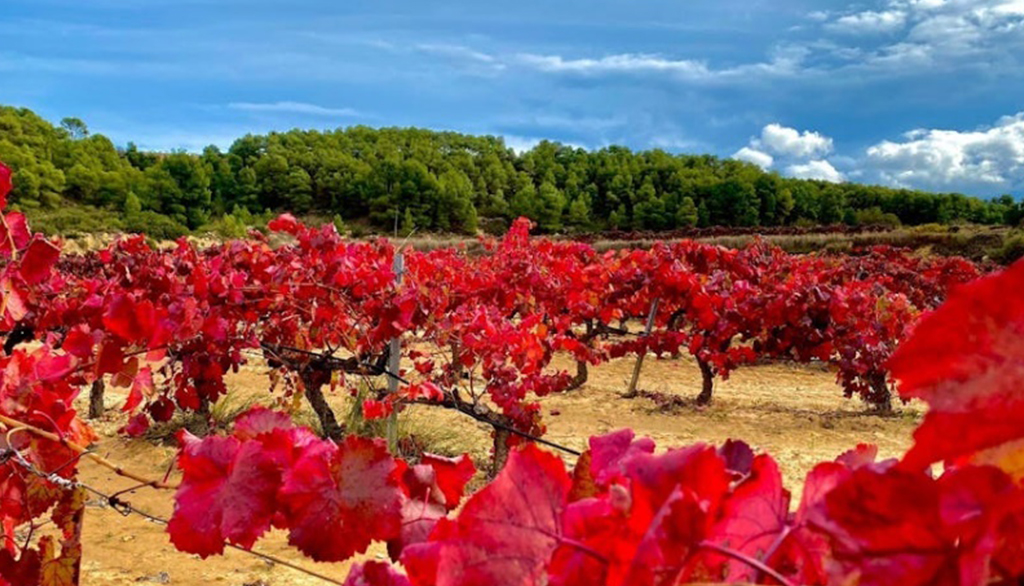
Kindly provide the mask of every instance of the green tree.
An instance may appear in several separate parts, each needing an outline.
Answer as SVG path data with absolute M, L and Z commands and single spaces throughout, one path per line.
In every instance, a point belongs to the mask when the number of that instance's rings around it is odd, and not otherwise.
M 548 232 L 555 232 L 561 230 L 562 226 L 562 218 L 565 207 L 565 200 L 564 196 L 552 183 L 545 181 L 541 186 L 538 193 L 539 201 L 538 218 L 537 216 L 538 223 L 541 229 Z
M 103 135 L 91 134 L 82 119 L 69 118 L 55 125 L 26 109 L 0 106 L 0 158 L 15 170 L 15 188 L 10 201 L 26 210 L 82 203 L 102 208 L 100 218 L 116 217 L 134 193 L 142 208 L 137 225 L 170 235 L 204 223 L 208 216 L 242 218 L 233 210 L 310 212 L 329 217 L 337 214 L 390 232 L 408 209 L 419 229 L 475 232 L 479 224 L 496 233 L 518 214 L 537 220 L 546 231 L 600 227 L 659 229 L 692 224 L 695 211 L 698 226 L 854 222 L 877 213 L 895 215 L 903 224 L 972 222 L 1015 225 L 1024 220 L 1024 207 L 1010 196 L 984 200 L 966 195 L 784 178 L 746 163 L 704 155 L 671 154 L 658 150 L 637 153 L 616 145 L 591 152 L 548 141 L 518 155 L 496 137 L 480 137 L 410 128 L 372 128 L 361 126 L 323 132 L 298 130 L 240 137 L 226 153 L 210 146 L 198 157 L 189 154 L 142 152 L 133 142 L 120 151 Z
M 540 213 L 537 206 L 538 202 L 537 191 L 531 179 L 525 173 L 519 175 L 515 192 L 509 204 L 509 210 L 512 218 L 525 217 L 535 220 L 539 218 Z
M 625 205 L 621 205 L 609 215 L 608 223 L 610 228 L 615 229 L 624 229 L 627 225 L 629 220 Z
M 78 140 L 86 138 L 90 135 L 86 124 L 81 119 L 72 117 L 67 117 L 62 119 L 61 124 L 61 128 L 66 131 L 69 136 L 74 140 Z
M 151 197 L 158 202 L 159 209 L 176 221 L 194 230 L 208 221 L 211 200 L 210 179 L 205 166 L 198 157 L 182 152 L 169 154 L 158 165 L 147 170 L 147 176 L 151 178 L 150 188 Z
M 568 209 L 566 221 L 568 225 L 579 230 L 584 231 L 590 228 L 592 222 L 591 217 L 591 209 L 590 198 L 587 193 L 580 193 L 576 199 L 571 202 Z
M 439 197 L 434 208 L 435 224 L 443 230 L 452 230 L 465 233 L 474 233 L 477 229 L 477 214 L 473 204 L 474 194 L 474 188 L 472 183 L 465 173 L 451 169 L 441 175 L 438 180 L 439 188 Z
M 142 212 L 142 205 L 140 200 L 136 194 L 133 192 L 128 195 L 125 201 L 124 207 L 124 211 L 127 216 L 135 216 Z
M 401 223 L 400 230 L 400 234 L 407 237 L 413 234 L 416 230 L 416 222 L 413 214 L 410 208 L 405 208 L 404 214 Z
M 693 199 L 689 197 L 685 197 L 682 202 L 676 213 L 676 225 L 680 227 L 693 227 L 697 225 L 699 220 L 699 214 L 698 209 Z
M 825 224 L 830 224 L 842 222 L 846 215 L 846 209 L 844 193 L 839 186 L 832 184 L 828 184 L 821 189 L 820 204 L 820 209 L 818 220 Z

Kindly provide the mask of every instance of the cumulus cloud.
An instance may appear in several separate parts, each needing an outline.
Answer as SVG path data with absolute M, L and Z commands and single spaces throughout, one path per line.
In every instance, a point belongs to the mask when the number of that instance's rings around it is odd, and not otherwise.
M 869 34 L 890 33 L 900 30 L 905 26 L 907 19 L 907 13 L 900 10 L 887 10 L 885 11 L 866 11 L 843 16 L 827 24 L 825 29 L 844 34 Z
M 993 126 L 972 131 L 933 129 L 918 129 L 905 134 L 902 141 L 883 141 L 867 149 L 864 164 L 868 173 L 872 173 L 880 180 L 893 185 L 933 189 L 980 190 L 989 192 L 1024 188 L 1024 111 L 1013 116 L 1003 117 Z
M 786 174 L 793 177 L 803 179 L 812 179 L 838 183 L 844 181 L 845 177 L 829 162 L 825 160 L 812 160 L 806 163 L 789 165 L 786 169 Z
M 775 123 L 764 126 L 759 136 L 751 138 L 750 143 L 732 155 L 733 159 L 749 162 L 766 170 L 771 169 L 777 162 L 786 175 L 799 178 L 824 180 L 834 182 L 842 182 L 846 178 L 825 157 L 833 151 L 833 140 L 829 137 L 813 131 L 801 131 Z
M 822 25 L 823 30 L 845 38 L 880 34 L 895 35 L 895 40 L 880 45 L 870 42 L 857 47 L 863 56 L 856 65 L 874 70 L 903 72 L 909 69 L 971 67 L 981 64 L 1015 70 L 1024 51 L 1024 0 L 887 0 L 881 9 L 853 12 L 827 18 Z
M 774 154 L 794 158 L 816 158 L 829 154 L 833 148 L 833 142 L 831 138 L 812 131 L 801 131 L 774 123 L 764 127 L 759 140 L 752 141 L 752 145 Z
M 331 108 L 313 104 L 290 101 L 280 101 L 269 103 L 237 102 L 228 104 L 228 108 L 242 111 L 264 113 L 296 114 L 325 117 L 356 117 L 361 114 L 352 108 Z
M 770 168 L 774 163 L 774 157 L 768 153 L 746 146 L 741 149 L 732 155 L 733 159 L 749 162 L 766 170 Z
M 700 57 L 675 58 L 659 54 L 629 53 L 574 58 L 556 54 L 521 53 L 503 62 L 553 74 L 588 76 L 633 75 L 659 75 L 689 83 L 750 84 L 783 77 L 829 79 L 839 71 L 871 72 L 884 75 L 901 74 L 908 71 L 951 70 L 985 67 L 989 70 L 1018 72 L 1024 53 L 1024 0 L 881 0 L 874 8 L 866 10 L 854 5 L 844 11 L 814 11 L 806 14 L 806 22 L 793 29 L 815 28 L 827 34 L 817 39 L 796 40 L 778 45 L 763 59 L 729 66 L 719 66 Z

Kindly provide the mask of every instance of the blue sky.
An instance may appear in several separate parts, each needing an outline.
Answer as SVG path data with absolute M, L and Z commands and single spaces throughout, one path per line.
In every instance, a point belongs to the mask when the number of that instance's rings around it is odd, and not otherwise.
M 505 136 L 509 145 L 521 150 L 545 138 L 594 149 L 612 144 L 739 157 L 788 175 L 969 192 L 985 196 L 1024 190 L 1024 0 L 869 0 L 857 3 L 804 0 L 521 0 L 514 2 L 402 0 L 2 0 L 0 20 L 0 103 L 30 107 L 52 120 L 75 115 L 122 145 L 131 140 L 145 148 L 198 150 L 210 143 L 225 147 L 241 134 L 298 127 L 323 129 L 356 124 L 417 126 Z

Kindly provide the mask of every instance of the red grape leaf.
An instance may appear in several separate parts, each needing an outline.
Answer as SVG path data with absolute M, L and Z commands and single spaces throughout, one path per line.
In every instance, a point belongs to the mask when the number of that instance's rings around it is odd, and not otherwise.
M 296 235 L 303 225 L 293 216 L 290 214 L 285 213 L 270 221 L 267 225 L 268 229 L 273 232 L 283 232 Z
M 262 443 L 250 440 L 243 442 L 233 437 L 210 437 L 200 440 L 186 433 L 181 436 L 183 448 L 179 458 L 179 466 L 183 472 L 182 482 L 175 495 L 175 509 L 167 529 L 172 541 L 179 550 L 197 554 L 204 558 L 210 555 L 222 553 L 226 540 L 246 548 L 250 548 L 269 527 L 277 508 L 276 496 L 281 484 L 282 467 L 273 452 L 266 450 Z
M 143 400 L 143 399 L 152 395 L 155 389 L 151 368 L 148 366 L 141 369 L 133 379 L 129 394 L 125 404 L 122 410 L 129 413 L 133 412 Z
M 408 577 L 396 572 L 389 564 L 373 561 L 362 564 L 357 564 L 352 567 L 345 581 L 343 586 L 410 586 Z
M 362 409 L 363 417 L 367 420 L 373 420 L 382 419 L 389 416 L 393 411 L 392 403 L 385 401 L 381 401 L 370 399 L 365 399 L 362 404 Z
M 21 257 L 18 269 L 20 274 L 29 285 L 35 285 L 45 280 L 54 264 L 60 255 L 60 248 L 57 244 L 37 235 L 31 241 Z
M 5 580 L 13 586 L 22 586 L 27 585 L 34 586 L 40 583 L 41 560 L 39 552 L 35 549 L 28 549 L 22 552 L 17 560 L 7 547 L 0 549 L 0 580 Z
M 130 437 L 140 437 L 147 432 L 151 424 L 150 420 L 145 413 L 139 413 L 129 419 L 129 421 L 120 431 L 127 434 Z
M 60 248 L 50 241 L 36 237 L 29 245 L 21 259 L 19 270 L 22 276 L 29 285 L 34 285 L 43 281 L 50 273 L 52 267 L 60 255 Z
M 6 252 L 9 256 L 12 250 L 21 250 L 27 245 L 31 238 L 31 233 L 29 229 L 26 217 L 21 212 L 10 212 L 3 217 L 4 221 L 0 223 L 0 251 Z
M 666 577 L 684 577 L 688 581 L 697 581 L 709 574 L 702 561 L 693 558 L 708 529 L 709 513 L 697 494 L 692 491 L 677 487 L 662 504 L 655 515 L 643 514 L 651 521 L 643 523 L 648 527 L 637 544 L 613 557 L 621 557 L 624 552 L 629 551 L 628 564 L 612 574 L 611 583 L 626 585 L 667 585 L 673 583 Z M 637 501 L 643 500 L 642 491 L 634 495 L 639 497 Z
M 436 475 L 436 485 L 444 498 L 442 503 L 448 511 L 454 509 L 462 499 L 466 486 L 476 473 L 476 468 L 469 456 L 464 454 L 456 458 L 448 458 L 431 454 L 424 454 L 421 460 L 421 464 L 432 468 Z
M 634 432 L 630 429 L 624 429 L 619 431 L 590 439 L 591 469 L 594 480 L 600 485 L 607 485 L 618 475 L 622 473 L 622 464 L 633 456 L 640 454 L 650 454 L 654 452 L 655 444 L 650 438 L 642 438 L 634 441 Z
M 42 557 L 39 586 L 77 586 L 79 574 L 79 565 L 82 553 L 81 543 L 65 542 L 57 553 L 57 544 L 52 536 L 45 536 L 40 539 L 39 548 Z
M 985 585 L 992 559 L 1006 556 L 1005 551 L 1020 553 L 1024 536 L 1012 533 L 1000 534 L 1007 521 L 1017 528 L 1024 517 L 1024 494 L 1002 471 L 991 467 L 969 467 L 950 471 L 937 481 L 924 473 L 892 468 L 882 471 L 869 466 L 854 471 L 823 497 L 822 504 L 811 511 L 810 522 L 829 537 L 835 562 L 833 578 L 838 582 L 854 582 L 865 585 L 904 585 L 959 584 Z M 1013 562 L 1020 572 L 1021 561 Z
M 937 461 L 968 458 L 977 452 L 1024 438 L 1024 394 L 1019 392 L 1024 385 L 1024 296 L 1006 293 L 1024 290 L 1024 260 L 1001 273 L 983 278 L 954 290 L 944 305 L 918 323 L 909 339 L 903 343 L 888 364 L 903 397 L 924 399 L 931 407 L 914 435 L 915 443 L 904 457 L 903 464 L 912 469 L 922 468 Z M 1023 468 L 1007 471 L 1022 476 Z
M 727 469 L 735 474 L 744 475 L 750 474 L 755 458 L 754 451 L 745 442 L 728 439 L 718 450 L 719 454 L 725 459 Z
M 856 448 L 847 451 L 837 457 L 836 462 L 853 469 L 859 468 L 876 462 L 878 451 L 877 445 L 865 444 L 859 444 Z
M 7 196 L 13 188 L 12 179 L 12 171 L 0 161 L 0 211 L 6 207 Z
M 234 430 L 234 435 L 242 440 L 255 439 L 261 435 L 270 433 L 278 429 L 287 430 L 294 427 L 291 417 L 285 413 L 274 411 L 257 405 L 235 419 Z
M 70 331 L 65 338 L 62 348 L 72 355 L 78 358 L 86 358 L 92 356 L 92 350 L 94 343 L 93 337 L 87 333 L 84 328 L 80 329 L 77 328 Z
M 718 513 L 719 519 L 709 534 L 708 540 L 744 554 L 754 559 L 764 559 L 783 537 L 787 529 L 790 494 L 783 486 L 781 474 L 775 461 L 769 456 L 763 454 L 755 457 L 751 465 L 750 473 L 725 499 Z M 730 558 L 726 563 L 725 580 L 729 582 L 756 582 L 758 577 L 758 571 L 747 564 Z
M 429 543 L 410 548 L 403 555 L 403 561 L 410 570 L 410 581 L 418 586 L 540 586 L 547 583 L 547 564 L 560 539 L 562 524 L 561 520 L 571 482 L 560 459 L 529 444 L 520 450 L 512 452 L 505 467 L 491 483 L 470 498 L 456 521 L 437 525 Z
M 384 541 L 398 537 L 401 529 L 403 493 L 395 476 L 398 465 L 381 440 L 349 437 L 340 444 L 321 442 L 309 446 L 285 475 L 284 483 L 278 495 L 286 525 L 290 529 L 289 542 L 316 561 L 343 561 L 358 552 L 364 552 L 373 540 Z
M 127 295 L 121 294 L 113 297 L 103 317 L 104 327 L 127 342 L 132 343 L 148 342 L 156 326 L 156 316 L 153 304 L 148 299 L 138 303 Z
M 412 545 L 427 542 L 437 523 L 446 517 L 447 512 L 444 506 L 424 499 L 418 499 L 406 498 L 402 506 L 402 524 L 400 535 L 396 538 L 388 541 L 388 551 L 392 560 L 398 560 L 406 548 Z
M 633 556 L 635 546 L 629 546 L 637 538 L 631 534 L 625 507 L 616 508 L 608 498 L 586 498 L 569 503 L 563 516 L 563 535 L 568 539 L 553 552 L 549 570 L 552 585 L 567 586 L 579 584 L 597 584 L 614 583 L 607 580 L 610 562 L 629 563 Z M 629 498 L 622 487 L 613 485 L 612 490 L 626 497 L 621 500 L 624 504 Z M 575 545 L 580 543 L 586 550 Z M 599 555 L 592 556 L 591 550 Z

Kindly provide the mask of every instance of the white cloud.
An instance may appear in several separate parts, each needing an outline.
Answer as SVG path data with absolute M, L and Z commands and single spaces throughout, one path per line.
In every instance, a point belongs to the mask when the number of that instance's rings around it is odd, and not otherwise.
M 1001 119 L 992 127 L 969 131 L 921 129 L 906 133 L 903 141 L 883 141 L 867 149 L 864 166 L 880 180 L 891 185 L 932 189 L 981 190 L 988 192 L 1024 188 L 1024 112 Z
M 826 29 L 839 33 L 856 35 L 865 34 L 875 34 L 896 32 L 905 26 L 907 19 L 907 14 L 900 10 L 888 10 L 884 11 L 866 11 L 843 16 L 825 25 Z
M 645 72 L 668 72 L 691 77 L 708 77 L 711 73 L 705 64 L 695 60 L 674 60 L 655 55 L 645 54 L 627 54 L 611 55 L 596 59 L 589 58 L 569 59 L 554 55 L 521 54 L 518 58 L 523 63 L 545 72 L 602 73 Z
M 775 123 L 764 126 L 760 135 L 751 139 L 748 145 L 740 149 L 732 155 L 733 159 L 747 161 L 767 170 L 781 161 L 780 166 L 786 175 L 799 178 L 841 182 L 845 180 L 844 175 L 840 172 L 824 157 L 833 151 L 833 142 L 831 138 L 814 131 L 800 131 Z
M 865 45 L 847 47 L 861 53 L 862 57 L 852 65 L 874 71 L 901 73 L 913 70 L 917 72 L 940 69 L 983 68 L 990 72 L 999 71 L 1018 72 L 1024 49 L 1024 0 L 887 0 L 881 9 L 850 13 L 827 20 L 822 26 L 825 31 L 839 35 L 887 34 L 897 36 L 891 43 L 877 45 L 869 40 Z
M 828 154 L 832 151 L 833 143 L 831 138 L 812 131 L 800 131 L 773 123 L 764 127 L 759 140 L 752 141 L 752 145 L 766 151 L 779 155 L 795 158 L 817 158 Z
M 415 46 L 418 51 L 439 55 L 445 57 L 461 59 L 499 66 L 503 67 L 494 56 L 461 45 L 422 43 Z
M 560 114 L 539 112 L 535 114 L 524 114 L 500 117 L 498 121 L 503 125 L 525 126 L 545 129 L 568 130 L 582 130 L 598 132 L 626 126 L 628 122 L 626 117 L 619 115 L 608 117 L 564 115 Z
M 598 58 L 586 58 L 568 59 L 559 55 L 545 55 L 522 53 L 515 57 L 515 61 L 523 66 L 547 73 L 586 75 L 633 74 L 662 74 L 692 82 L 735 81 L 745 81 L 767 77 L 784 77 L 799 74 L 804 60 L 810 52 L 806 47 L 791 44 L 775 47 L 767 61 L 748 63 L 720 69 L 711 68 L 705 61 L 690 59 L 674 59 L 655 54 L 629 53 L 609 55 Z
M 677 135 L 665 134 L 667 135 L 655 135 L 650 138 L 648 143 L 651 148 L 663 149 L 673 151 L 682 151 L 686 150 L 691 152 L 698 151 L 702 148 L 701 143 L 692 139 L 681 137 Z
M 279 101 L 281 102 L 265 103 L 237 102 L 228 104 L 228 108 L 238 110 L 250 112 L 267 113 L 297 114 L 324 117 L 357 117 L 361 115 L 358 111 L 350 108 L 331 108 L 307 103 L 288 101 Z
M 769 154 L 747 146 L 742 148 L 731 156 L 734 159 L 744 161 L 754 164 L 764 169 L 768 169 L 774 164 L 774 157 Z
M 790 165 L 786 169 L 786 174 L 796 178 L 821 180 L 836 183 L 841 182 L 845 180 L 844 175 L 834 168 L 831 163 L 825 160 L 813 160 L 806 163 Z
M 531 150 L 539 144 L 543 139 L 532 137 L 524 137 L 508 135 L 504 135 L 503 138 L 506 146 L 514 151 L 518 154 L 521 154 Z

